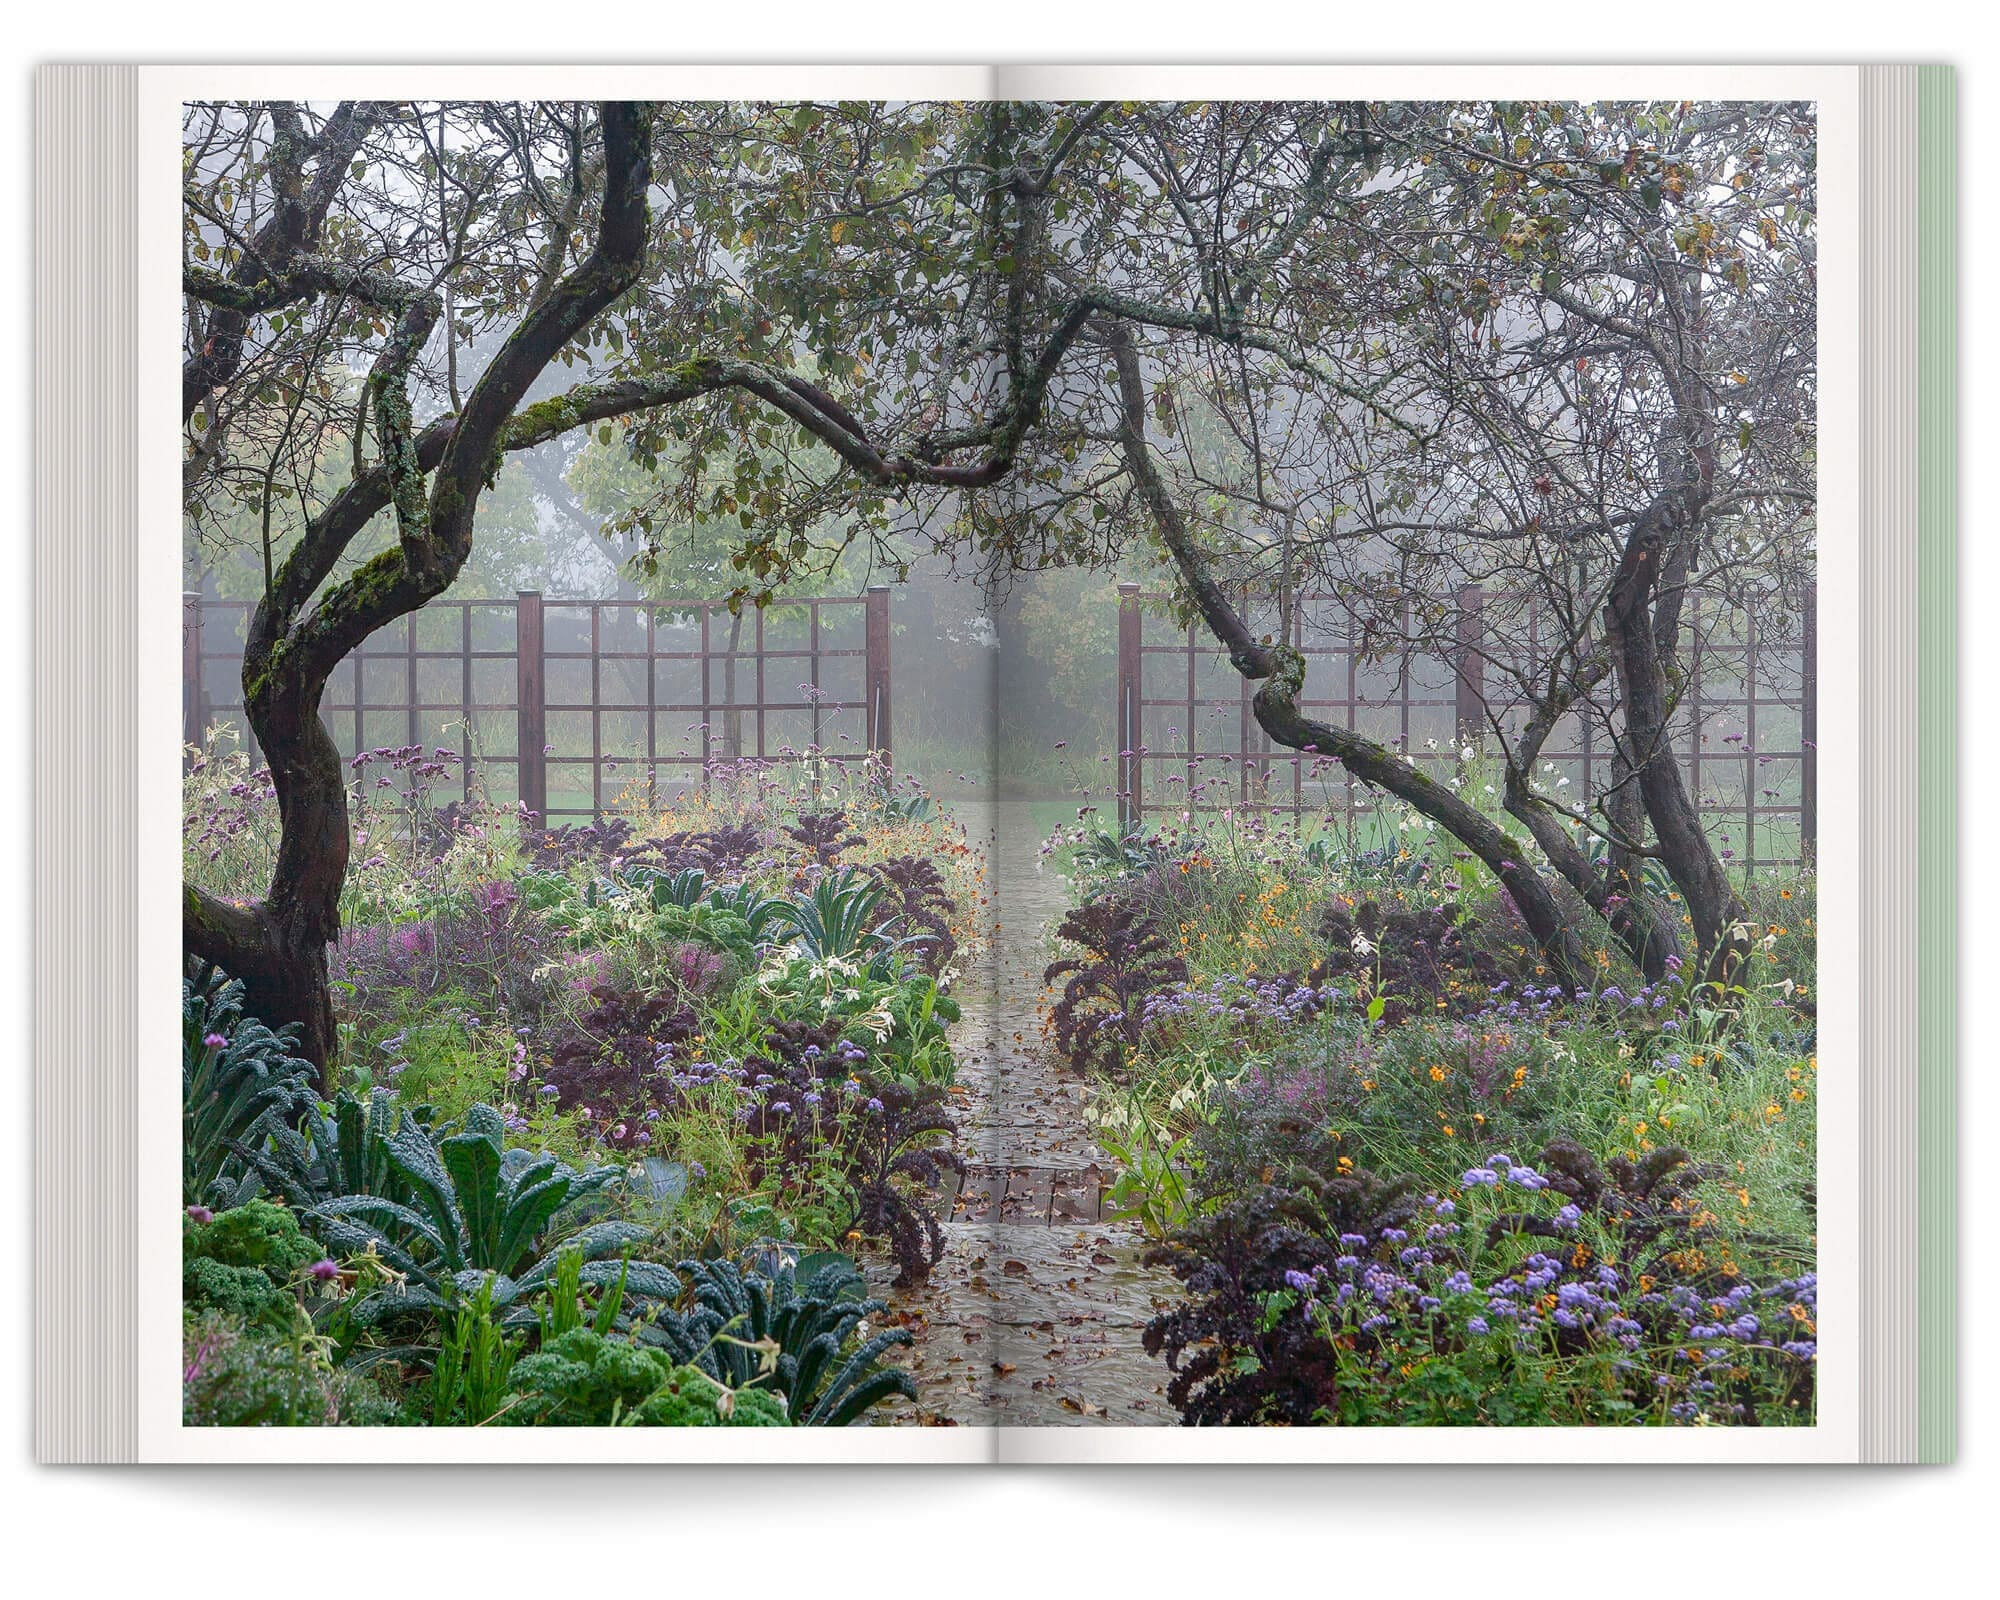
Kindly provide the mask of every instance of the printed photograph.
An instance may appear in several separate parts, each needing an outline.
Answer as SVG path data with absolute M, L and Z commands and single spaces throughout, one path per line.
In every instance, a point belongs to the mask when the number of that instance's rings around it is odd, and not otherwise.
M 185 1427 L 1813 1427 L 1817 1348 L 1817 113 L 1814 104 L 1729 101 L 239 102 L 182 107 L 182 1416 Z

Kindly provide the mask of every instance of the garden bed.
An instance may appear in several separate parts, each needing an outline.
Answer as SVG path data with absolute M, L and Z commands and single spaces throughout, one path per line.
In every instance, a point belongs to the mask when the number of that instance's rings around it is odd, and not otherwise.
M 1093 1085 L 1098 1136 L 1121 1162 L 1105 1211 L 1139 1220 L 1157 1242 L 1150 1259 L 1182 1279 L 1183 1296 L 1144 1332 L 1184 1422 L 1208 1424 L 1811 1424 L 1816 1352 L 1816 1081 L 1811 874 L 1764 872 L 1743 881 L 1753 953 L 1725 985 L 1672 961 L 1668 978 L 1648 985 L 1610 948 L 1595 950 L 1596 982 L 1558 983 L 1501 885 L 1407 814 L 1386 850 L 1242 816 L 1121 839 L 1089 826 L 1057 831 L 1049 852 L 1073 877 L 1076 902 L 1053 952 L 1050 1039 Z
M 342 1050 L 323 1076 L 294 1054 L 294 1036 L 243 1014 L 243 987 L 192 965 L 185 988 L 187 1415 L 202 1422 L 848 1422 L 915 1391 L 884 1358 L 910 1335 L 870 1328 L 886 1307 L 865 1290 L 864 1265 L 880 1258 L 900 1287 L 927 1277 L 944 1248 L 939 1216 L 957 1179 L 953 986 L 985 936 L 985 864 L 923 791 L 878 769 L 853 789 L 820 772 L 745 766 L 659 813 L 639 809 L 589 828 L 539 832 L 503 810 L 429 803 L 450 751 L 371 751 L 355 761 L 357 852 L 331 963 Z M 188 853 L 210 883 L 255 893 L 276 832 L 269 783 L 239 756 L 211 749 L 193 765 L 185 810 Z

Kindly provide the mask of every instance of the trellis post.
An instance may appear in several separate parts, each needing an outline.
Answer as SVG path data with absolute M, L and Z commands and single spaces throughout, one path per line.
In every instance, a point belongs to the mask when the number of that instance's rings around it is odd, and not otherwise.
M 1470 737 L 1477 740 L 1486 728 L 1486 710 L 1483 678 L 1483 592 L 1479 584 L 1462 585 L 1457 594 L 1456 711 L 1457 733 L 1460 738 Z
M 870 752 L 879 754 L 886 767 L 892 752 L 890 683 L 890 588 L 885 585 L 871 585 L 866 592 L 864 641 L 865 647 L 866 743 Z
M 1140 585 L 1122 582 L 1118 587 L 1117 703 L 1113 728 L 1117 743 L 1117 816 L 1121 835 L 1136 826 L 1142 817 L 1141 760 L 1139 755 L 1141 692 L 1141 632 Z
M 199 592 L 183 592 L 183 744 L 200 748 L 205 731 L 203 727 L 202 600 Z
M 539 591 L 518 591 L 516 612 L 517 704 L 517 754 L 518 794 L 521 805 L 534 814 L 536 826 L 548 827 L 543 605 Z

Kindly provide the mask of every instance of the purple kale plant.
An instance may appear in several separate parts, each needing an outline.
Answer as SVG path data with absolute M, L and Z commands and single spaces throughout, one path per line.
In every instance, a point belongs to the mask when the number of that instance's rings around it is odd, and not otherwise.
M 1129 1051 L 1137 1048 L 1145 1028 L 1147 1001 L 1161 991 L 1188 981 L 1186 962 L 1173 950 L 1164 932 L 1142 912 L 1115 899 L 1105 898 L 1071 911 L 1057 929 L 1058 938 L 1081 947 L 1087 955 L 1051 963 L 1042 976 L 1045 984 L 1063 983 L 1050 1017 L 1056 1047 L 1077 1070 L 1123 1068 Z

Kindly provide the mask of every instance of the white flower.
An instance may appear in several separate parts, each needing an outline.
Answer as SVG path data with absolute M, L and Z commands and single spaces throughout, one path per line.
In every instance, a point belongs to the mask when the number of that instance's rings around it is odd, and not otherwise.
M 1460 759 L 1464 762 L 1470 763 L 1476 759 L 1476 753 L 1472 747 L 1466 746 L 1460 750 Z

